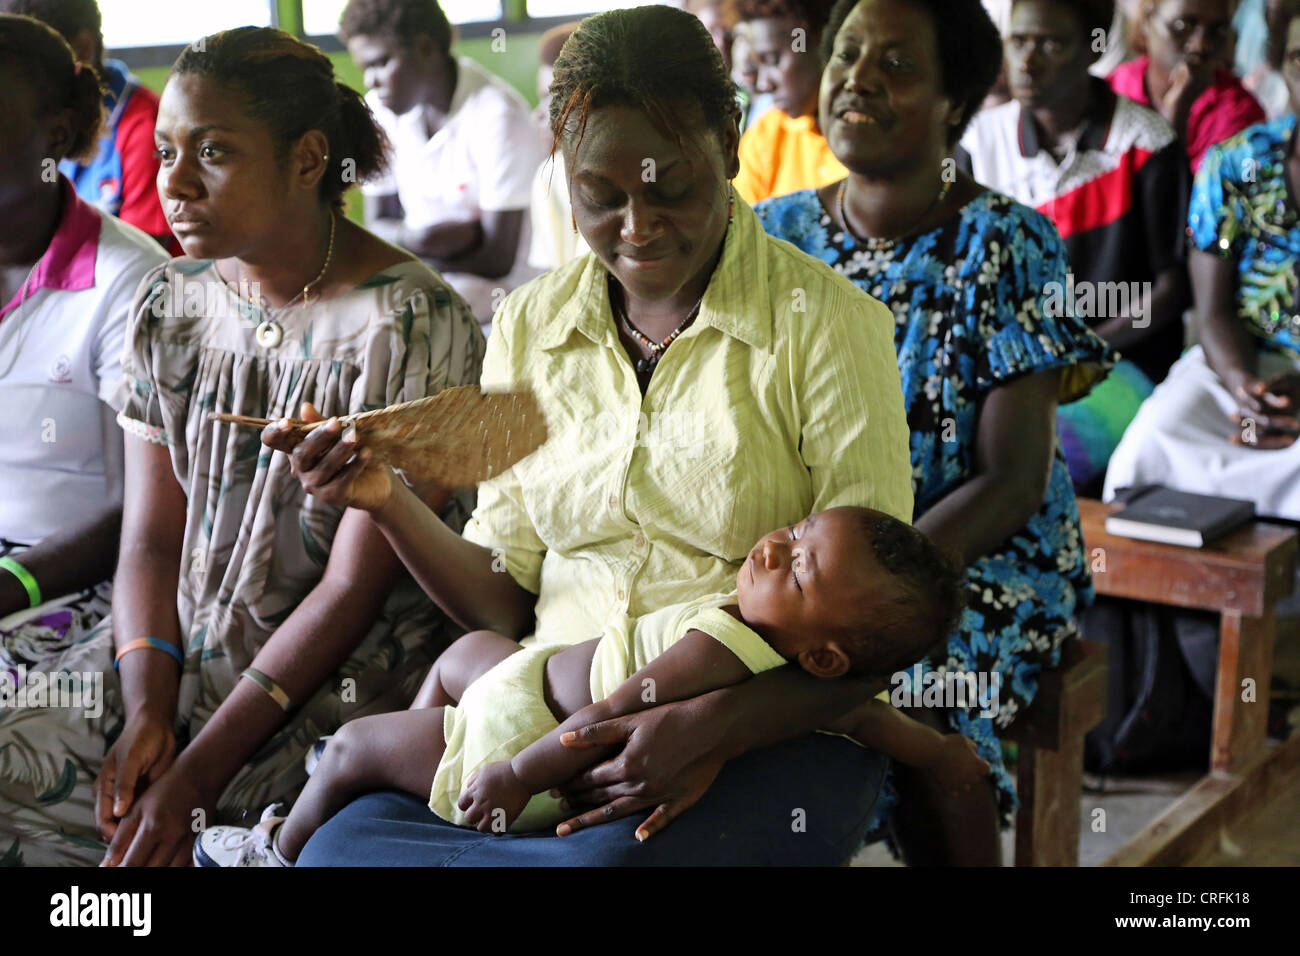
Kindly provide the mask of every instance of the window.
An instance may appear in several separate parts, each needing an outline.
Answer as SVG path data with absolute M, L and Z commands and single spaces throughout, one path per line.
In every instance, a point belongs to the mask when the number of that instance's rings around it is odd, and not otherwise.
M 348 0 L 302 0 L 304 33 L 308 36 L 331 36 L 337 33 L 339 20 Z M 456 24 L 500 20 L 503 16 L 501 0 L 439 0 L 441 7 L 451 23 Z
M 274 0 L 223 0 L 214 4 L 178 3 L 174 0 L 99 0 L 105 46 L 110 50 L 159 46 L 184 46 L 203 36 L 238 26 L 272 26 Z
M 572 17 L 604 12 L 616 9 L 652 4 L 641 2 L 628 2 L 628 0 L 527 0 L 527 11 L 529 16 L 535 18 L 557 17 L 561 16 Z

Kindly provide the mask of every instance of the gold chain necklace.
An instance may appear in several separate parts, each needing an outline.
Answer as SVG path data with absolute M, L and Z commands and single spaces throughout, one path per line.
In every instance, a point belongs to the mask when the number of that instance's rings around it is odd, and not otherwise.
M 839 217 L 846 231 L 855 242 L 873 251 L 889 249 L 895 246 L 907 233 L 891 238 L 860 237 L 853 229 L 847 218 L 845 203 L 848 181 L 847 176 L 841 183 L 837 193 L 837 206 Z M 941 184 L 938 194 L 916 221 L 923 222 L 944 200 L 952 187 L 952 182 L 945 180 Z

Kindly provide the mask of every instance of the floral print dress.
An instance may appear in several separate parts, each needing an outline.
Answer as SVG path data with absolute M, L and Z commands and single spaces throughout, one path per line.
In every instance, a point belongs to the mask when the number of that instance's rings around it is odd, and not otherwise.
M 220 278 L 212 262 L 180 258 L 157 268 L 142 281 L 127 333 L 124 376 L 115 404 L 127 435 L 164 445 L 188 502 L 176 607 L 185 653 L 175 725 L 180 746 L 197 735 L 268 640 L 321 580 L 342 511 L 306 495 L 284 456 L 262 446 L 258 430 L 208 421 L 210 411 L 274 418 L 296 415 L 301 402 L 310 401 L 327 417 L 371 409 L 478 382 L 484 350 L 483 337 L 469 308 L 423 263 L 406 261 L 379 272 L 345 296 L 279 312 L 284 338 L 274 349 L 260 347 L 255 330 L 264 317 Z M 124 721 L 110 619 L 35 666 L 45 671 L 99 675 L 103 687 L 100 711 L 49 706 L 0 709 L 0 864 L 97 863 L 106 849 L 93 826 L 93 782 Z M 218 822 L 247 822 L 269 803 L 292 799 L 304 783 L 303 755 L 312 741 L 356 716 L 406 707 L 433 658 L 459 633 L 408 576 L 403 575 L 373 625 L 346 662 L 243 767 L 218 801 Z M 473 492 L 460 492 L 443 508 L 442 517 L 459 532 L 473 507 Z
M 1236 306 L 1239 319 L 1260 348 L 1300 361 L 1300 273 L 1296 270 L 1300 254 L 1300 206 L 1290 194 L 1286 171 L 1297 121 L 1294 113 L 1256 125 L 1210 149 L 1195 182 L 1189 208 L 1189 234 L 1196 248 L 1232 260 L 1236 277 Z
M 865 245 L 845 234 L 824 209 L 815 191 L 807 190 L 762 202 L 755 208 L 767 231 L 821 260 L 891 307 L 895 317 L 895 341 L 910 431 L 916 519 L 975 475 L 977 426 L 982 403 L 991 390 L 1031 373 L 1063 367 L 1061 402 L 1083 395 L 1113 363 L 1113 353 L 1075 317 L 1048 318 L 1044 304 L 1048 282 L 1066 282 L 1066 252 L 1049 219 L 1001 194 L 987 191 L 965 205 L 959 216 L 923 235 Z M 938 654 L 902 676 L 901 689 L 918 697 L 936 680 L 928 672 L 982 674 L 996 706 L 954 707 L 948 711 L 952 727 L 971 738 L 993 769 L 1004 826 L 1016 807 L 1015 787 L 1003 764 L 998 736 L 1034 698 L 1040 672 L 1057 664 L 1062 643 L 1077 633 L 1074 614 L 1092 601 L 1094 593 L 1083 550 L 1076 501 L 1059 443 L 1043 504 L 1023 528 L 968 567 L 968 605 L 944 655 Z M 888 782 L 877 810 L 877 824 L 884 821 L 895 801 Z M 923 686 L 911 686 L 919 673 Z

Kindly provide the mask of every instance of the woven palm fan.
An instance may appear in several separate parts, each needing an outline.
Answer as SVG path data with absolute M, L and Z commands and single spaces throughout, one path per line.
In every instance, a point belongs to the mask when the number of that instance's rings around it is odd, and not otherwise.
M 449 487 L 469 487 L 501 473 L 542 445 L 548 435 L 544 416 L 532 391 L 483 393 L 478 386 L 450 387 L 433 396 L 338 418 L 346 435 L 353 429 L 358 447 L 368 449 L 375 458 L 400 470 L 411 480 L 436 482 Z M 210 412 L 209 420 L 262 428 L 273 420 Z M 321 424 L 292 420 L 292 430 L 303 437 Z

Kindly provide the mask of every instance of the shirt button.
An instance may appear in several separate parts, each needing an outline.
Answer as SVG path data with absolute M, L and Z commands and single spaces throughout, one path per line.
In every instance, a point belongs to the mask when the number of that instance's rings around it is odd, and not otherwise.
M 626 598 L 626 592 L 624 589 L 620 589 L 617 593 L 617 597 L 619 601 L 624 601 Z
M 619 500 L 617 495 L 611 495 L 608 500 L 611 508 L 617 508 L 618 506 Z
M 634 540 L 635 547 L 639 549 L 645 547 L 646 543 L 646 539 L 643 534 L 638 533 L 635 537 Z

